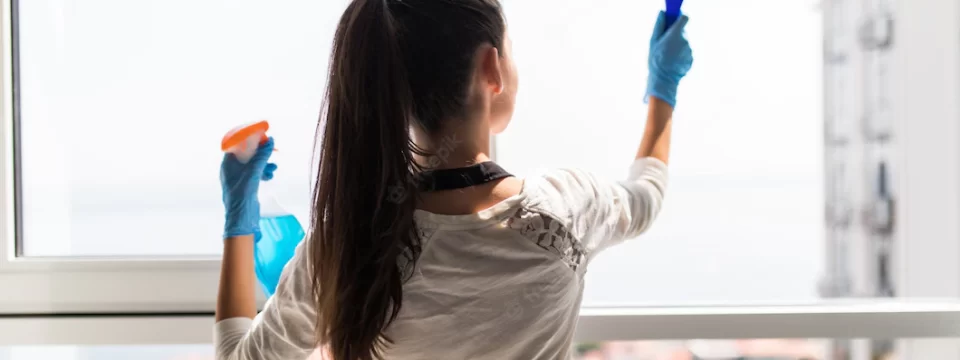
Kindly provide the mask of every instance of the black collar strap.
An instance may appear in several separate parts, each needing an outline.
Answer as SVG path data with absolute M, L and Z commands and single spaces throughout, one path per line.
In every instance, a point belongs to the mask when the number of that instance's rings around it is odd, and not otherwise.
M 460 189 L 483 184 L 504 178 L 514 176 L 492 161 L 488 161 L 467 167 L 426 171 L 420 174 L 420 190 L 427 192 Z

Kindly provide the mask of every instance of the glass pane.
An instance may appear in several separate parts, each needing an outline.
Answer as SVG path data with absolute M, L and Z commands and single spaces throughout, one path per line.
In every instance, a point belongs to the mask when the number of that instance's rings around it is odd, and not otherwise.
M 18 2 L 19 88 L 23 252 L 29 256 L 198 255 L 219 253 L 223 214 L 217 173 L 221 156 L 218 143 L 227 130 L 244 123 L 265 119 L 271 121 L 271 133 L 277 140 L 279 172 L 270 187 L 283 205 L 304 221 L 307 214 L 313 137 L 323 94 L 330 42 L 344 2 L 299 0 L 265 4 L 261 1 L 178 0 L 168 1 L 90 0 L 32 0 Z
M 814 0 L 770 1 L 727 1 L 693 1 L 683 4 L 691 19 L 686 30 L 694 51 L 694 67 L 681 86 L 674 123 L 669 186 L 661 216 L 645 236 L 604 253 L 590 266 L 584 302 L 586 306 L 686 302 L 777 302 L 816 299 L 825 250 L 823 208 L 822 20 Z M 612 180 L 624 179 L 638 147 L 644 127 L 647 42 L 661 2 L 623 0 L 569 1 L 545 8 L 537 2 L 511 2 L 506 4 L 521 80 L 516 114 L 510 128 L 496 140 L 498 159 L 508 170 L 522 174 L 544 167 L 580 167 Z
M 345 1 L 290 0 L 264 6 L 262 1 L 177 0 L 160 2 L 112 0 L 18 0 L 17 52 L 20 124 L 22 252 L 29 256 L 156 256 L 213 255 L 219 251 L 222 216 L 216 170 L 221 157 L 217 144 L 225 130 L 242 123 L 268 118 L 280 150 L 275 158 L 281 168 L 269 189 L 304 223 L 308 210 L 313 136 L 323 93 L 330 40 Z M 686 302 L 793 302 L 817 298 L 827 253 L 824 227 L 823 74 L 822 19 L 815 0 L 767 1 L 689 2 L 684 9 L 693 18 L 687 29 L 696 53 L 696 65 L 683 85 L 676 114 L 669 198 L 655 227 L 642 238 L 605 253 L 591 265 L 584 302 L 586 306 Z M 638 144 L 643 127 L 647 40 L 661 3 L 629 0 L 560 1 L 505 1 L 522 81 L 515 121 L 497 141 L 499 162 L 520 176 L 541 167 L 582 167 L 612 179 L 622 178 Z M 875 255 L 854 247 L 851 251 L 864 272 L 873 272 Z

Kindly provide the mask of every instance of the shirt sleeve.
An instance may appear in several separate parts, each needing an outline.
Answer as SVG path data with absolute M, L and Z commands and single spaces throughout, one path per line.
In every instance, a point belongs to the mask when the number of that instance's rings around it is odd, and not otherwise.
M 214 342 L 217 360 L 298 360 L 307 359 L 316 349 L 316 337 L 315 333 L 317 312 L 312 293 L 310 265 L 303 242 L 298 247 L 294 256 L 284 269 L 276 293 L 267 301 L 263 310 L 254 319 L 242 318 L 224 319 L 214 325 Z
M 600 250 L 628 239 L 637 237 L 648 229 L 656 218 L 662 206 L 667 183 L 667 165 L 656 158 L 648 157 L 635 160 L 630 169 L 629 175 L 625 181 L 612 181 L 601 179 L 591 173 L 580 170 L 560 170 L 548 175 L 546 179 L 553 197 L 559 197 L 570 212 L 569 217 L 575 236 L 580 240 L 585 251 L 590 257 Z

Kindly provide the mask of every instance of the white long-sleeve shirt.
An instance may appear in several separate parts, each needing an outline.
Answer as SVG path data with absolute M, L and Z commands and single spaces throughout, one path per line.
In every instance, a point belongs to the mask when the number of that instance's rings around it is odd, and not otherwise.
M 383 352 L 386 359 L 498 359 L 570 359 L 584 285 L 584 275 L 592 258 L 602 250 L 623 240 L 636 237 L 648 228 L 661 208 L 667 180 L 666 164 L 654 158 L 638 159 L 631 167 L 628 181 L 606 182 L 587 172 L 575 170 L 554 170 L 526 179 L 520 193 L 476 214 L 464 215 L 441 215 L 418 210 L 415 217 L 422 236 L 422 250 L 412 276 L 403 286 L 403 302 L 399 316 L 385 332 L 395 342 Z M 240 318 L 225 319 L 214 325 L 217 360 L 305 360 L 315 349 L 316 308 L 311 291 L 310 262 L 302 244 L 285 268 L 275 295 L 268 300 L 263 311 L 254 319 Z

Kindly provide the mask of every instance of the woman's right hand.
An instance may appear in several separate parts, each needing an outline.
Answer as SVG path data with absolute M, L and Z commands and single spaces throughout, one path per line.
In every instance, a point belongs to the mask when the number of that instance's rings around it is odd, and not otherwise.
M 666 27 L 666 14 L 660 11 L 651 39 L 648 60 L 648 67 L 649 73 L 645 101 L 649 101 L 649 97 L 653 96 L 675 107 L 678 87 L 680 81 L 692 67 L 693 60 L 692 51 L 688 42 L 684 35 L 684 30 L 688 20 L 687 15 L 681 15 L 670 27 Z
M 271 179 L 276 168 L 277 164 L 267 163 L 274 150 L 274 141 L 272 137 L 260 145 L 251 159 L 245 163 L 240 161 L 234 154 L 226 153 L 221 164 L 220 175 L 223 202 L 226 212 L 225 216 L 224 239 L 231 237 L 246 235 L 254 235 L 254 240 L 259 240 L 261 234 L 259 226 L 260 214 L 260 204 L 258 198 L 259 183 Z

